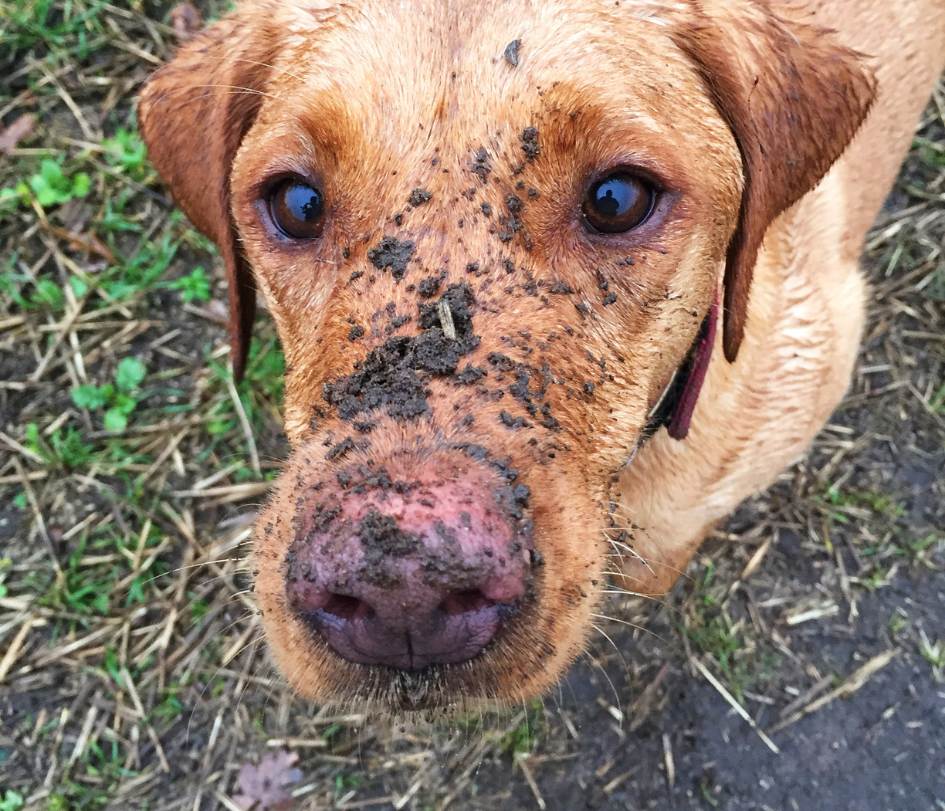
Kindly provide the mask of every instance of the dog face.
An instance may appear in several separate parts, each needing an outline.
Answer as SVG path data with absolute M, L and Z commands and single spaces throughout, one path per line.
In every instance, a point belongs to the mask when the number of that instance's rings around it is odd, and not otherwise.
M 654 407 L 704 331 L 717 296 L 725 296 L 725 351 L 733 360 L 743 331 L 751 269 L 767 224 L 819 179 L 859 125 L 872 89 L 852 55 L 825 42 L 822 32 L 780 21 L 762 4 L 556 3 L 416 3 L 408 11 L 388 3 L 251 2 L 191 44 L 144 90 L 140 119 L 153 159 L 193 221 L 217 241 L 229 272 L 234 362 L 241 369 L 253 313 L 253 276 L 276 321 L 287 360 L 285 422 L 293 450 L 273 497 L 259 518 L 255 542 L 256 590 L 274 657 L 295 690 L 316 700 L 369 700 L 394 709 L 446 706 L 466 701 L 517 702 L 547 688 L 581 649 L 607 567 L 613 483 L 641 440 Z M 667 580 L 657 574 L 633 588 L 652 592 Z

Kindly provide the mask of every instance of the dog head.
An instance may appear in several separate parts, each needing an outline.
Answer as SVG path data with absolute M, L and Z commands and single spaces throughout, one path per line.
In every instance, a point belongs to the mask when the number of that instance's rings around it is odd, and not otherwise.
M 287 360 L 285 422 L 293 453 L 255 532 L 256 592 L 275 659 L 296 691 L 318 700 L 366 699 L 396 709 L 449 705 L 467 699 L 511 704 L 548 688 L 582 647 L 604 577 L 612 484 L 657 416 L 683 438 L 709 354 L 721 296 L 724 355 L 733 362 L 745 329 L 752 268 L 768 224 L 818 182 L 851 138 L 867 111 L 874 86 L 855 55 L 805 23 L 781 18 L 757 0 L 506 3 L 344 3 L 254 0 L 191 42 L 147 83 L 139 114 L 152 159 L 189 217 L 218 244 L 229 276 L 232 358 L 237 375 L 245 363 L 257 287 L 265 293 Z

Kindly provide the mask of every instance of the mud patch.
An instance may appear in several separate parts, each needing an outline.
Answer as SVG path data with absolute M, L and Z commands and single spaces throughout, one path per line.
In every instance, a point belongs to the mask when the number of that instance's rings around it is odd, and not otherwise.
M 406 271 L 407 265 L 413 256 L 415 249 L 415 243 L 411 241 L 400 241 L 393 237 L 384 237 L 378 245 L 368 251 L 368 258 L 377 270 L 389 269 L 393 277 L 397 280 L 402 279 Z
M 464 283 L 451 285 L 440 300 L 448 306 L 457 337 L 457 341 L 461 343 L 476 339 L 472 334 L 472 318 L 475 301 L 470 287 Z M 434 304 L 424 303 L 419 304 L 420 315 L 419 322 L 422 329 L 431 330 L 441 326 L 439 314 L 441 303 Z
M 370 510 L 361 521 L 358 528 L 358 536 L 367 561 L 376 563 L 390 557 L 405 557 L 418 551 L 422 540 L 417 535 L 401 530 L 395 519 L 376 510 Z
M 391 559 L 404 558 L 416 553 L 423 547 L 421 537 L 400 529 L 395 519 L 375 510 L 370 510 L 361 521 L 356 533 L 362 548 L 363 560 L 358 568 L 360 577 L 367 582 L 383 588 L 391 588 L 399 585 L 400 577 L 388 564 Z
M 383 407 L 392 418 L 404 420 L 414 419 L 428 412 L 428 391 L 426 384 L 430 377 L 449 377 L 456 373 L 460 359 L 478 346 L 479 338 L 472 333 L 472 316 L 475 305 L 473 294 L 466 283 L 450 286 L 437 303 L 421 303 L 419 320 L 422 331 L 418 336 L 395 336 L 371 351 L 356 367 L 351 375 L 325 384 L 323 394 L 325 400 L 337 409 L 340 418 L 349 421 L 362 414 Z M 444 306 L 450 311 L 455 338 L 446 337 L 439 312 Z

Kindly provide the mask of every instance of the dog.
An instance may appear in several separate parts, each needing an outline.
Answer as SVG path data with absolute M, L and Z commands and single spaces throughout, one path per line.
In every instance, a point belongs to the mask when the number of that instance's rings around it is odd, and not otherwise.
M 285 426 L 292 452 L 254 531 L 255 591 L 273 658 L 295 692 L 316 702 L 358 702 L 391 711 L 517 704 L 548 689 L 582 650 L 607 578 L 634 593 L 657 596 L 670 588 L 712 526 L 803 454 L 848 387 L 862 328 L 867 292 L 857 264 L 862 245 L 910 143 L 913 127 L 945 62 L 945 6 L 939 0 L 788 2 L 777 0 L 419 0 L 404 4 L 377 0 L 249 0 L 190 42 L 148 81 L 140 96 L 139 121 L 153 163 L 187 216 L 217 244 L 228 277 L 231 356 L 237 378 L 244 368 L 259 290 L 275 320 L 286 357 Z

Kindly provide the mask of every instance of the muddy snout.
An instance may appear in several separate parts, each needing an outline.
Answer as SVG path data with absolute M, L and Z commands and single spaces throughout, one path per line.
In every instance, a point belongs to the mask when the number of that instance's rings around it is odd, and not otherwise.
M 521 503 L 528 490 L 499 481 L 490 471 L 473 469 L 424 474 L 411 480 L 395 480 L 383 468 L 361 465 L 339 471 L 337 478 L 343 485 L 321 488 L 298 523 L 303 529 L 290 548 L 286 561 L 286 590 L 290 609 L 340 657 L 353 662 L 409 670 L 462 662 L 477 656 L 501 631 L 529 594 L 535 561 L 528 524 L 523 520 Z

